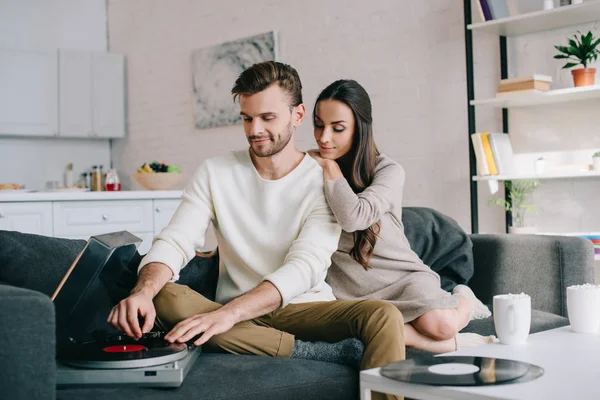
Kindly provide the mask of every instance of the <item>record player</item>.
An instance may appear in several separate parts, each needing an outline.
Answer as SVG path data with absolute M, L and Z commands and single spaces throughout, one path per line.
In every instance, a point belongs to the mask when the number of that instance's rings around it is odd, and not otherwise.
M 99 320 L 106 321 L 108 314 L 89 312 L 99 308 L 97 303 L 104 301 L 107 309 L 118 302 L 118 286 L 127 271 L 127 267 L 142 240 L 126 231 L 92 236 L 70 267 L 52 297 L 56 313 L 57 365 L 57 387 L 95 386 L 110 386 L 179 387 L 200 353 L 199 347 L 182 343 L 169 343 L 164 340 L 164 332 L 149 332 L 137 341 L 115 331 L 94 330 Z M 109 330 L 108 324 L 103 322 Z

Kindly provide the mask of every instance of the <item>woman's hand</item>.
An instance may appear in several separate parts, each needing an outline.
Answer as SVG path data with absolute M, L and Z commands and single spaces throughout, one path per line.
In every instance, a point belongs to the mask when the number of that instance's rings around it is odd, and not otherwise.
M 323 158 L 318 151 L 314 150 L 310 150 L 312 151 L 308 151 L 308 154 L 316 160 L 322 168 L 325 168 L 325 165 L 329 160 Z
M 308 154 L 316 160 L 322 168 L 323 172 L 324 180 L 333 180 L 343 178 L 343 175 L 339 166 L 335 160 L 326 159 L 321 156 L 319 152 L 310 150 Z

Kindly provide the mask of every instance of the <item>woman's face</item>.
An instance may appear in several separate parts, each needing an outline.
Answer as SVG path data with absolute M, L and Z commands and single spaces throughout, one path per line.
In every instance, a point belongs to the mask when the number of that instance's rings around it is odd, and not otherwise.
M 336 100 L 322 100 L 317 104 L 316 108 L 314 124 L 314 137 L 319 147 L 320 153 L 323 158 L 335 160 L 345 155 L 351 150 L 353 141 L 355 122 L 353 112 L 346 104 Z

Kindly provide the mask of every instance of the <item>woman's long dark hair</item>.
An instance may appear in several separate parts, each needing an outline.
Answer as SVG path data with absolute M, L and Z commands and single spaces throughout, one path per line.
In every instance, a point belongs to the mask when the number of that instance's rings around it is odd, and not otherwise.
M 372 120 L 372 108 L 369 96 L 365 89 L 357 82 L 353 80 L 339 80 L 332 83 L 321 92 L 317 99 L 313 113 L 313 123 L 315 123 L 316 111 L 319 102 L 325 100 L 335 100 L 346 104 L 353 112 L 355 121 L 353 143 L 350 152 L 336 161 L 340 167 L 344 176 L 355 193 L 360 193 L 371 184 L 374 177 L 376 165 L 376 159 L 379 153 L 373 137 Z M 354 232 L 354 245 L 349 254 L 355 260 L 367 270 L 371 268 L 369 264 L 380 229 L 379 221 L 364 230 Z

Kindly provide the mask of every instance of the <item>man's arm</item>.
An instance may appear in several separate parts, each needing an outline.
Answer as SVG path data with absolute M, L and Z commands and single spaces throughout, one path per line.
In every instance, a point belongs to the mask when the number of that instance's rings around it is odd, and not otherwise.
M 306 292 L 322 281 L 331 262 L 331 256 L 337 248 L 341 230 L 325 200 L 324 196 L 320 196 L 307 217 L 297 238 L 289 250 L 283 266 L 273 273 L 268 275 L 257 287 L 233 300 L 218 310 L 208 313 L 195 315 L 177 324 L 165 338 L 171 342 L 185 342 L 202 333 L 201 337 L 193 343 L 200 346 L 215 335 L 226 332 L 238 323 L 264 315 L 280 307 L 287 305 L 291 299 Z
M 154 240 L 150 251 L 144 256 L 138 268 L 139 274 L 137 284 L 129 297 L 123 300 L 113 308 L 107 320 L 113 326 L 131 337 L 138 339 L 144 333 L 149 332 L 152 328 L 156 314 L 152 299 L 163 287 L 169 281 L 178 279 L 180 269 L 188 263 L 195 255 L 196 250 L 204 244 L 205 234 L 210 222 L 214 217 L 214 210 L 208 182 L 209 176 L 208 167 L 205 162 L 198 170 L 184 191 L 181 203 L 166 228 L 162 230 Z M 141 330 L 138 320 L 139 315 L 145 319 Z
M 281 294 L 278 290 L 272 283 L 265 281 L 260 283 L 257 287 L 246 293 L 234 299 L 219 309 L 210 313 L 198 314 L 178 323 L 164 338 L 172 343 L 176 341 L 182 343 L 190 340 L 197 335 L 202 334 L 202 336 L 193 343 L 197 346 L 202 345 L 213 336 L 226 332 L 239 322 L 250 320 L 266 314 L 280 307 L 282 300 Z
M 145 333 L 150 331 L 153 327 L 156 315 L 152 300 L 162 288 L 173 277 L 173 272 L 167 265 L 159 263 L 150 263 L 143 267 L 140 272 L 137 283 L 130 295 L 111 310 L 107 320 L 112 326 L 131 337 L 138 339 Z M 138 319 L 138 315 L 144 318 L 144 323 L 140 331 Z
M 285 258 L 283 266 L 263 278 L 272 283 L 279 291 L 282 297 L 282 307 L 286 306 L 292 299 L 307 292 L 324 281 L 328 269 L 331 264 L 331 257 L 337 249 L 341 232 L 341 228 L 337 222 L 323 195 L 317 199 L 310 212 L 306 217 L 297 238 L 292 244 Z

